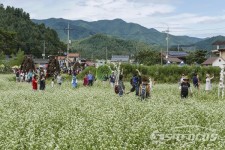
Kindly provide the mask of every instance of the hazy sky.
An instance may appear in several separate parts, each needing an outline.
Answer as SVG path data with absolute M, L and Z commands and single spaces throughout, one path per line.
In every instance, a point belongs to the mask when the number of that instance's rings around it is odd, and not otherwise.
M 4 6 L 13 6 L 17 8 L 23 8 L 23 10 L 29 13 L 32 19 L 62 18 L 74 20 L 78 20 L 79 19 L 87 21 L 93 21 L 105 19 L 111 20 L 116 18 L 120 18 L 127 22 L 137 23 L 145 27 L 150 28 L 154 28 L 160 31 L 166 30 L 169 27 L 171 34 L 176 35 L 185 35 L 199 37 L 209 37 L 219 35 L 225 35 L 225 9 L 224 0 L 0 0 L 0 3 L 3 3 Z

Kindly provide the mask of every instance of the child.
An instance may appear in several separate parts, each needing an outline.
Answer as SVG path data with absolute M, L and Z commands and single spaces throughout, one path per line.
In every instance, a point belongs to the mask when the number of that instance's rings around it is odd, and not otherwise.
M 52 78 L 51 85 L 52 89 L 54 86 L 54 78 Z
M 37 89 L 37 82 L 38 84 L 37 79 L 37 75 L 34 75 L 32 81 L 32 87 L 35 92 Z
M 121 75 L 119 76 L 118 87 L 119 93 L 118 93 L 120 97 L 122 96 L 125 91 L 125 87 L 123 81 L 123 75 Z
M 148 78 L 147 77 L 143 77 L 142 82 L 142 83 L 139 88 L 139 95 L 141 96 L 141 100 L 143 100 L 149 97 L 150 95 L 150 86 L 148 82 Z
M 183 79 L 183 82 L 181 84 L 181 98 L 184 99 L 182 98 L 187 98 L 188 97 L 188 93 L 190 89 L 190 87 L 189 80 L 187 76 L 186 75 Z
M 76 74 L 74 73 L 72 78 L 72 82 L 70 83 L 72 83 L 72 87 L 75 88 L 77 87 L 77 83 Z
M 85 74 L 83 81 L 83 85 L 86 86 L 88 85 L 88 81 L 87 74 Z

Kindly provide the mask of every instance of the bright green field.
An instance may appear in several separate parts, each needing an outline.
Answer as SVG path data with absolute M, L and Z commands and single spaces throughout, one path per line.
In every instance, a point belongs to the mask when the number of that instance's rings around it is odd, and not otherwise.
M 31 90 L 31 85 L 26 83 L 17 83 L 12 81 L 12 75 L 0 75 L 0 149 L 64 149 L 73 149 L 77 150 L 90 149 L 119 149 L 117 150 L 126 149 L 199 149 L 225 149 L 225 99 L 218 99 L 217 94 L 216 85 L 214 85 L 214 89 L 210 94 L 205 93 L 202 86 L 201 93 L 197 94 L 197 90 L 194 90 L 194 96 L 182 101 L 180 98 L 177 84 L 170 85 L 164 84 L 155 85 L 153 90 L 152 97 L 147 101 L 141 101 L 132 93 L 123 97 L 119 97 L 114 94 L 113 90 L 108 84 L 104 85 L 100 82 L 95 83 L 93 87 L 85 87 L 81 86 L 77 89 L 72 89 L 69 81 L 63 83 L 61 87 L 56 86 L 52 88 L 48 84 L 45 92 L 39 91 L 35 92 Z M 190 139 L 184 137 L 176 139 L 179 135 L 196 136 Z M 211 137 L 212 142 L 209 139 L 203 140 L 203 135 L 207 135 Z M 128 82 L 125 88 L 130 89 Z M 153 134 L 158 131 L 160 134 Z M 212 140 L 216 134 L 216 139 Z

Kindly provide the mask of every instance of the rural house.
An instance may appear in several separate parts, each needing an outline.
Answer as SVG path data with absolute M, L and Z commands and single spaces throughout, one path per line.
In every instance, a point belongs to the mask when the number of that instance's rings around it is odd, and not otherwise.
M 38 68 L 47 68 L 49 60 L 47 59 L 33 59 L 35 67 Z
M 179 64 L 177 63 L 185 62 L 186 58 L 189 54 L 187 52 L 179 51 L 169 51 L 168 54 L 168 58 L 166 58 L 167 53 L 165 52 L 162 53 L 163 60 L 167 62 L 169 61 L 170 63 L 174 63 Z
M 69 66 L 71 66 L 76 62 L 78 62 L 80 58 L 80 54 L 78 53 L 69 53 L 68 56 L 68 62 Z M 58 56 L 57 58 L 59 62 L 60 66 L 61 67 L 62 67 L 66 66 L 67 62 L 67 56 Z
M 212 44 L 215 48 L 215 50 L 212 50 L 212 53 L 216 54 L 219 57 L 212 57 L 208 58 L 205 62 L 202 63 L 202 65 L 209 66 L 217 66 L 221 67 L 220 66 L 225 64 L 225 41 L 217 41 Z

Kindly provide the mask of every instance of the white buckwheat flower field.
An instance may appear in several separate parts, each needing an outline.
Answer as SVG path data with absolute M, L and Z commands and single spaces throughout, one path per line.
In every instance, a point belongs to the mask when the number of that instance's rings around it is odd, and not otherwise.
M 64 150 L 69 149 L 81 150 L 86 149 L 94 150 L 107 149 L 128 149 L 126 150 L 135 149 L 203 149 L 225 149 L 225 99 L 218 98 L 217 93 L 217 86 L 215 82 L 213 85 L 213 90 L 209 93 L 204 92 L 204 84 L 199 91 L 192 86 L 193 91 L 193 95 L 186 99 L 180 99 L 180 92 L 176 83 L 172 84 L 158 84 L 154 85 L 151 97 L 142 102 L 134 93 L 126 94 L 121 97 L 115 94 L 113 90 L 108 83 L 104 84 L 100 81 L 95 82 L 93 87 L 83 87 L 82 81 L 78 81 L 79 87 L 72 90 L 71 81 L 64 81 L 61 87 L 57 85 L 52 88 L 49 81 L 44 92 L 40 91 L 32 91 L 31 84 L 25 83 L 16 83 L 14 79 L 14 75 L 0 75 L 0 149 L 60 149 Z M 131 86 L 126 82 L 126 93 L 130 90 Z

